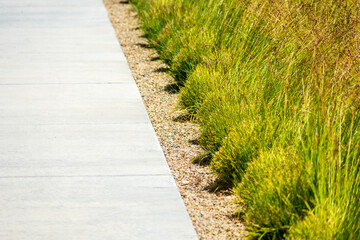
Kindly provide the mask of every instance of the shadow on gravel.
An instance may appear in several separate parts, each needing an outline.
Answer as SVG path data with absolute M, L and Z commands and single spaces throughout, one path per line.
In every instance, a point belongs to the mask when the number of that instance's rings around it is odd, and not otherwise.
M 167 67 L 161 67 L 157 69 L 153 72 L 163 72 L 164 73 L 169 72 L 170 69 Z
M 193 145 L 200 145 L 200 143 L 198 139 L 193 139 L 195 140 L 189 140 L 189 143 Z
M 162 59 L 158 56 L 154 57 L 153 57 L 149 60 L 152 61 L 157 61 Z
M 164 90 L 170 94 L 175 94 L 179 92 L 180 88 L 178 84 L 174 83 L 173 84 L 169 84 L 165 86 Z
M 194 120 L 194 116 L 192 114 L 188 113 L 183 113 L 185 114 L 182 114 L 171 119 L 175 122 L 179 122 L 182 123 L 189 122 L 193 120 Z
M 214 182 L 208 183 L 210 184 L 203 189 L 206 190 L 211 193 L 220 193 L 220 192 L 224 194 L 231 194 L 231 187 L 230 187 L 224 182 L 220 180 L 215 180 Z
M 193 164 L 196 164 L 202 166 L 206 166 L 210 165 L 212 157 L 213 157 L 211 153 L 205 152 L 206 153 L 202 153 L 196 156 L 189 161 Z
M 150 49 L 154 48 L 149 44 L 142 43 L 138 43 L 135 45 L 142 47 L 143 48 Z
M 238 211 L 230 215 L 227 215 L 228 218 L 234 220 L 234 219 L 236 220 L 245 221 L 244 216 L 245 218 L 245 214 L 244 211 L 240 211 L 242 210 Z
M 118 3 L 120 4 L 129 4 L 129 0 L 123 0 Z

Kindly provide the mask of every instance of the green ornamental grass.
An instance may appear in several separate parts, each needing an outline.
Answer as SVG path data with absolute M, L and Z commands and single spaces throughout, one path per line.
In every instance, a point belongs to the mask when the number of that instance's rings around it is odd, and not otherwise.
M 153 47 L 157 49 L 162 60 L 169 65 L 170 73 L 181 87 L 179 105 L 190 112 L 202 129 L 199 141 L 202 147 L 213 156 L 210 166 L 227 185 L 232 187 L 244 212 L 243 217 L 248 227 L 250 238 L 275 239 L 360 239 L 360 172 L 360 137 L 359 133 L 360 113 L 360 2 L 355 0 L 180 0 L 131 0 L 132 4 L 139 14 L 145 35 Z

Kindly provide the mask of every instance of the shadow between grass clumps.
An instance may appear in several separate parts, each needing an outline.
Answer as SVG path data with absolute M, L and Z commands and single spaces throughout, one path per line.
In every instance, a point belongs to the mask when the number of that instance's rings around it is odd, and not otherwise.
M 226 194 L 231 194 L 231 187 L 226 182 L 222 181 L 219 179 L 216 180 L 208 184 L 204 189 L 205 190 L 211 193 L 216 193 L 220 192 Z M 204 152 L 206 153 L 202 153 L 196 156 L 190 161 L 192 164 L 196 164 L 202 166 L 209 166 L 213 157 L 213 154 L 209 152 Z
M 120 3 L 118 4 L 129 4 L 129 0 L 122 0 L 118 2 Z
M 210 183 L 203 189 L 211 193 L 216 193 L 220 192 L 224 194 L 231 194 L 231 185 L 230 187 L 228 183 L 219 179 L 216 180 Z M 209 166 L 213 157 L 213 154 L 209 152 L 204 152 L 206 153 L 202 153 L 196 156 L 190 161 L 192 164 L 196 164 L 202 166 Z M 198 142 L 197 140 L 192 140 L 190 141 L 194 141 Z
M 164 90 L 170 94 L 175 94 L 179 92 L 180 90 L 180 86 L 176 83 L 172 83 L 174 84 L 169 84 L 165 86 Z

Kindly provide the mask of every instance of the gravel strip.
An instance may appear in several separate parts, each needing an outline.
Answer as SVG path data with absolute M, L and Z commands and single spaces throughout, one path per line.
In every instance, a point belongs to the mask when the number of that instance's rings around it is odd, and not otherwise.
M 206 188 L 216 181 L 216 177 L 208 167 L 190 163 L 191 159 L 203 152 L 196 140 L 199 133 L 199 128 L 195 123 L 174 121 L 178 117 L 185 113 L 176 108 L 178 95 L 171 87 L 174 81 L 166 72 L 167 66 L 158 60 L 156 50 L 147 48 L 148 44 L 146 39 L 142 38 L 139 21 L 136 14 L 127 1 L 111 0 L 103 0 L 119 41 L 126 56 L 130 68 L 137 84 L 162 148 L 188 212 L 200 239 L 243 239 L 246 235 L 243 224 L 238 220 L 231 217 L 236 211 L 236 206 L 234 202 L 235 196 L 224 193 L 210 193 Z

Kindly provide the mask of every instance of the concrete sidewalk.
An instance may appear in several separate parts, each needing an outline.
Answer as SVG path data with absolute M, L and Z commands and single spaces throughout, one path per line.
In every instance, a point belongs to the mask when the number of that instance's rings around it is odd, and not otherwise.
M 102 0 L 0 0 L 0 207 L 0 239 L 52 240 L 171 239 L 198 239 L 172 177 L 132 76 L 108 18 Z

